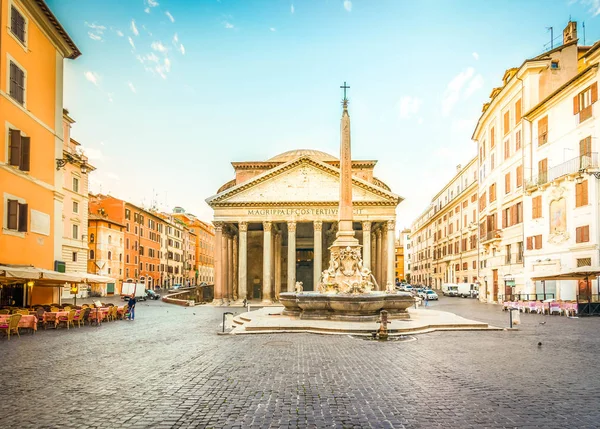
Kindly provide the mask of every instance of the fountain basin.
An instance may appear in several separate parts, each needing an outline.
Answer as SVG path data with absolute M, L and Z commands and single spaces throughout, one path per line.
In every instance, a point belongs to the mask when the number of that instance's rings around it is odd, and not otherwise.
M 411 294 L 403 292 L 390 293 L 380 292 L 375 292 L 360 294 L 325 294 L 305 292 L 295 293 L 288 292 L 280 294 L 280 301 L 285 307 L 283 314 L 304 319 L 314 319 L 348 321 L 377 321 L 381 310 L 387 310 L 391 318 L 398 319 L 409 319 L 407 308 L 414 304 L 414 298 Z

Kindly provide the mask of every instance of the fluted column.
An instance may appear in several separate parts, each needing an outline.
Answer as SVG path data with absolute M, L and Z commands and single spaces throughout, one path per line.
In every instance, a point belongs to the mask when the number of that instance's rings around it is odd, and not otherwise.
M 272 303 L 271 286 L 271 271 L 272 239 L 272 223 L 269 221 L 264 221 L 263 225 L 263 291 L 262 302 L 266 304 Z
M 371 268 L 372 274 L 377 280 L 377 265 L 376 261 L 377 249 L 377 236 L 375 231 L 371 231 Z
M 224 282 L 223 275 L 223 268 L 222 264 L 223 258 L 222 248 L 223 236 L 223 222 L 214 222 L 215 230 L 215 241 L 214 264 L 214 300 L 218 303 L 222 303 L 223 297 L 223 286 Z
M 281 232 L 278 232 L 275 237 L 275 254 L 274 261 L 275 267 L 274 265 L 275 285 L 275 299 L 279 301 L 279 295 L 281 291 L 281 254 L 282 236 Z
M 227 299 L 229 303 L 233 298 L 233 240 L 231 234 L 228 234 L 227 239 Z
M 382 269 L 382 234 L 381 229 L 377 228 L 376 235 L 377 239 L 376 242 L 377 246 L 376 255 L 376 276 L 379 286 L 378 290 L 382 290 L 384 285 L 382 284 L 383 280 Z
M 238 226 L 239 228 L 239 236 L 238 265 L 238 299 L 242 300 L 247 299 L 247 230 L 248 226 L 247 222 L 240 222 Z
M 387 222 L 387 274 L 386 289 L 393 289 L 394 285 L 395 278 L 394 274 L 395 252 L 395 220 L 391 220 Z M 390 282 L 392 286 L 389 285 Z
M 287 292 L 294 292 L 295 288 L 296 278 L 296 221 L 290 221 L 287 223 L 288 235 L 288 258 L 287 281 Z
M 223 304 L 227 304 L 228 294 L 228 288 L 229 280 L 228 276 L 229 274 L 228 265 L 227 242 L 227 237 L 226 224 L 224 224 L 224 229 L 221 244 L 222 260 L 221 264 L 222 270 L 222 300 Z
M 317 291 L 321 276 L 322 272 L 322 221 L 314 221 L 314 259 L 313 264 L 314 268 L 313 281 L 313 291 Z
M 363 266 L 370 269 L 371 265 L 371 221 L 363 221 L 362 223 L 363 253 L 362 257 L 363 261 Z

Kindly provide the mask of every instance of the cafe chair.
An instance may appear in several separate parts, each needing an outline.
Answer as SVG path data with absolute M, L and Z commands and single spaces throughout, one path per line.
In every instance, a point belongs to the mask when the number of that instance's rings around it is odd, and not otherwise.
M 20 337 L 18 325 L 22 316 L 21 314 L 12 314 L 6 322 L 2 322 L 0 325 L 0 330 L 4 330 L 7 332 L 8 340 L 10 340 L 10 337 L 11 333 L 15 333 Z

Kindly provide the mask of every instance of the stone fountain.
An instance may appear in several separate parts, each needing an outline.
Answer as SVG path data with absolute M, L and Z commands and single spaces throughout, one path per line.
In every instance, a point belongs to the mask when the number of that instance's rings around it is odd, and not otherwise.
M 375 291 L 371 271 L 363 265 L 362 248 L 355 236 L 353 227 L 352 186 L 352 176 L 350 130 L 350 120 L 348 112 L 348 100 L 346 96 L 346 84 L 344 84 L 343 112 L 341 122 L 340 168 L 341 172 L 338 231 L 334 242 L 330 247 L 330 259 L 328 268 L 322 274 L 317 286 L 317 292 L 302 292 L 302 285 L 297 285 L 295 293 L 280 293 L 280 301 L 285 308 L 282 314 L 303 319 L 316 319 L 350 321 L 377 321 L 381 311 L 386 310 L 390 319 L 409 319 L 408 309 L 415 301 L 410 293 L 397 292 L 389 281 L 385 291 Z

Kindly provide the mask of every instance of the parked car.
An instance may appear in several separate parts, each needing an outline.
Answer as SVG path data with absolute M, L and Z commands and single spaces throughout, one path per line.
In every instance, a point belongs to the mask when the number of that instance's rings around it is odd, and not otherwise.
M 439 298 L 436 292 L 432 290 L 427 290 L 423 292 L 427 297 L 428 300 L 438 300 Z
M 147 291 L 146 289 L 146 294 L 147 298 L 152 300 L 156 300 L 160 299 L 160 295 L 155 292 L 155 291 L 148 289 Z
M 403 291 L 407 292 L 411 292 L 413 291 L 413 287 L 411 285 L 407 284 L 408 285 L 404 285 Z

